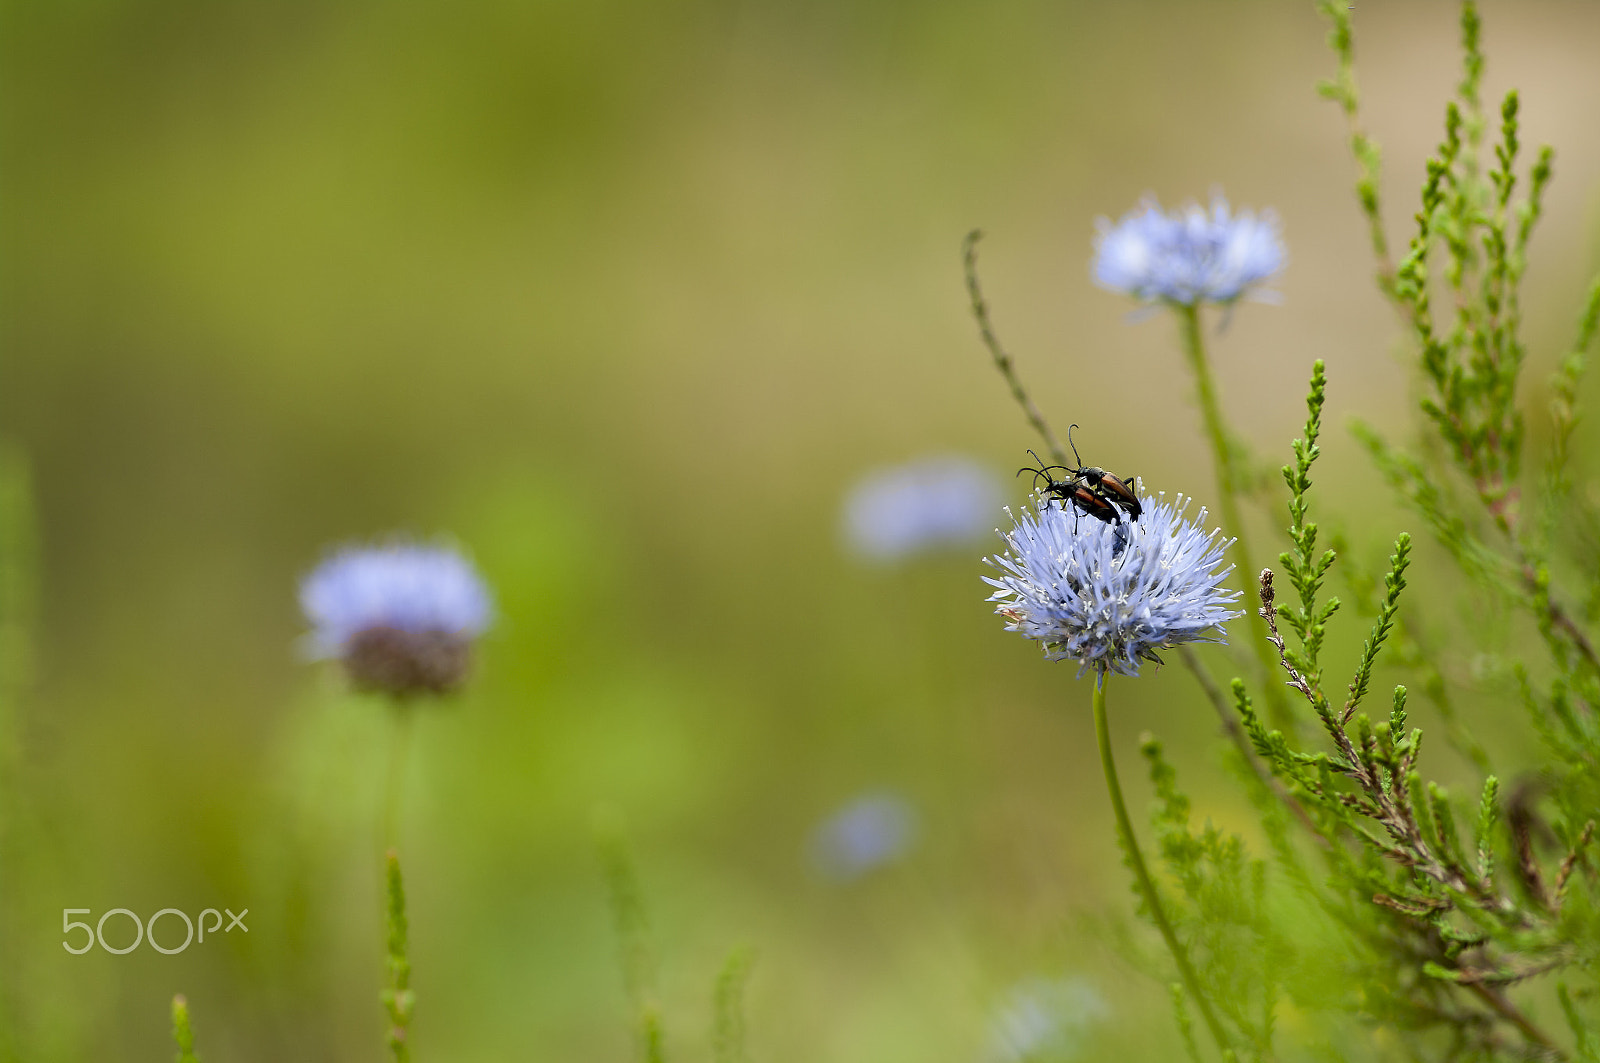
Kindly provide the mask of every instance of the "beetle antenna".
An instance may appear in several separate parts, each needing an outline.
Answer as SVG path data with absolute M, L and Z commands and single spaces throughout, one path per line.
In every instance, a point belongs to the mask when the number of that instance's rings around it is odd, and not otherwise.
M 1072 439 L 1072 432 L 1077 426 L 1074 424 L 1069 426 L 1069 443 L 1073 450 L 1074 456 L 1081 470 L 1082 464 L 1081 458 L 1076 449 L 1075 444 Z
M 1038 479 L 1042 475 L 1049 481 L 1048 468 L 1044 464 L 1037 454 L 1031 450 L 1026 451 L 1039 463 L 1038 467 L 1024 467 L 1019 469 L 1015 475 L 1019 475 L 1023 472 L 1029 472 L 1033 474 L 1034 480 L 1034 488 L 1037 489 Z

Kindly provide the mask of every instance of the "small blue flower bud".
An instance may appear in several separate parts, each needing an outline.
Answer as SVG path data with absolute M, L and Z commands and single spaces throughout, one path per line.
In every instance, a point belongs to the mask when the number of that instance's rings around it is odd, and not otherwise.
M 988 1050 L 982 1058 L 988 1063 L 1021 1063 L 1033 1060 L 1075 1058 L 1082 1052 L 1094 1026 L 1110 1016 L 1110 1007 L 1099 991 L 1084 979 L 1047 979 L 1035 977 L 1016 984 L 997 1010 L 991 1024 Z
M 842 532 L 852 552 L 867 560 L 888 563 L 938 549 L 973 544 L 987 535 L 1003 499 L 1002 487 L 992 472 L 968 458 L 952 456 L 924 458 L 867 475 L 852 490 L 845 501 Z
M 891 793 L 881 793 L 854 800 L 823 821 L 816 829 L 811 840 L 811 854 L 817 870 L 827 879 L 841 883 L 855 880 L 904 856 L 915 841 L 918 818 L 914 808 L 904 797 Z
M 399 545 L 345 548 L 327 559 L 301 582 L 300 603 L 313 628 L 308 640 L 312 656 L 339 659 L 356 687 L 401 697 L 421 693 L 442 694 L 458 687 L 468 672 L 473 641 L 487 628 L 493 612 L 488 591 L 470 563 L 454 550 L 440 546 Z

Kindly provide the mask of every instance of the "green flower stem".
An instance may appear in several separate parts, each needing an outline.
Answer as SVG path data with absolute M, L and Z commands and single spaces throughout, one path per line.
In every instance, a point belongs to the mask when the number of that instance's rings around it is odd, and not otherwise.
M 405 772 L 413 726 L 414 706 L 410 701 L 401 699 L 392 704 L 393 729 L 385 793 L 382 828 L 382 842 L 386 849 L 398 847 L 399 812 L 403 799 Z
M 1127 860 L 1148 908 L 1174 959 L 1185 987 L 1201 1013 L 1225 1060 L 1233 1057 L 1228 1039 L 1202 990 L 1187 953 L 1168 920 L 1143 858 L 1123 799 L 1111 748 L 1105 706 L 1106 675 L 1096 675 L 1092 701 L 1095 728 L 1104 775 Z
M 1252 563 L 1247 541 L 1247 531 L 1238 504 L 1237 466 L 1228 439 L 1204 346 L 1198 305 L 1175 306 L 1181 325 L 1183 346 L 1193 372 L 1206 433 L 1213 453 L 1218 495 L 1217 507 L 1226 534 L 1236 539 L 1229 551 L 1237 572 L 1246 584 L 1246 618 L 1249 625 L 1251 642 L 1261 666 L 1270 718 L 1274 726 L 1291 733 L 1294 723 L 1282 685 L 1274 681 L 1279 665 L 1271 646 L 1265 620 L 1259 615 L 1257 593 L 1253 588 L 1259 569 Z
M 415 995 L 409 986 L 411 969 L 408 956 L 408 926 L 402 873 L 397 853 L 391 847 L 386 856 L 386 892 L 388 984 L 379 996 L 389 1015 L 390 1027 L 386 1037 L 393 1063 L 409 1063 L 409 1025 L 414 1011 Z

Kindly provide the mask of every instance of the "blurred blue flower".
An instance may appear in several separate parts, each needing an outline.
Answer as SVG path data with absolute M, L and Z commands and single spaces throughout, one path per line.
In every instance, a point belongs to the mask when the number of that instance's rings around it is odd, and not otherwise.
M 1051 500 L 1038 499 L 1033 510 L 1024 512 L 1006 538 L 1007 551 L 986 560 L 1003 574 L 982 579 L 998 589 L 990 598 L 1010 629 L 1042 643 L 1047 660 L 1072 659 L 1080 662 L 1079 676 L 1089 668 L 1137 676 L 1142 660 L 1160 661 L 1154 650 L 1192 641 L 1222 641 L 1221 624 L 1244 614 L 1230 607 L 1242 593 L 1223 589 L 1222 582 L 1232 568 L 1216 571 L 1231 540 L 1219 540 L 1220 531 L 1204 532 L 1205 508 L 1192 523 L 1183 517 L 1189 502 L 1180 493 L 1172 504 L 1161 493 L 1136 522 L 1125 515 L 1115 524 L 1064 511 Z
M 819 824 L 812 836 L 810 848 L 813 862 L 820 874 L 831 882 L 853 881 L 905 855 L 914 843 L 917 830 L 917 814 L 908 800 L 894 794 L 882 793 L 861 797 L 849 803 Z
M 341 659 L 356 686 L 402 696 L 422 692 L 441 693 L 456 687 L 466 675 L 473 640 L 488 627 L 493 612 L 489 592 L 469 561 L 448 547 L 397 543 L 388 545 L 347 547 L 329 557 L 301 582 L 300 603 L 313 628 L 307 640 L 313 656 Z
M 1093 278 L 1100 286 L 1144 300 L 1190 305 L 1205 301 L 1228 304 L 1282 270 L 1286 256 L 1275 214 L 1265 210 L 1259 217 L 1248 210 L 1232 217 L 1226 198 L 1216 195 L 1209 214 L 1195 203 L 1174 214 L 1165 214 L 1151 197 L 1113 226 L 1105 217 L 1097 221 Z
M 989 470 L 966 458 L 946 456 L 925 458 L 867 475 L 851 490 L 844 504 L 843 533 L 852 551 L 871 561 L 890 562 L 933 549 L 971 544 L 990 534 L 1004 498 L 1001 485 Z
M 1054 979 L 1030 978 L 1016 985 L 996 1011 L 991 1027 L 985 1059 L 988 1063 L 1020 1063 L 1047 1060 L 1069 1060 L 1077 1057 L 1084 1045 L 1085 1035 L 1093 1024 L 1109 1015 L 1110 1009 L 1103 997 L 1092 985 L 1081 979 Z

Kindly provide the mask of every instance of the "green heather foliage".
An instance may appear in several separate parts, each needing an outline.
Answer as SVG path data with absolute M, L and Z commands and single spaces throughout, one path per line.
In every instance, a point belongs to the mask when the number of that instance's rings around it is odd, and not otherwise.
M 182 994 L 174 995 L 171 1006 L 174 1040 L 178 1049 L 175 1063 L 199 1063 L 199 1058 L 194 1051 L 194 1038 L 186 999 Z
M 597 848 L 609 897 L 612 922 L 617 936 L 621 969 L 628 1001 L 633 1017 L 638 1059 L 643 1063 L 660 1063 L 664 1058 L 664 1034 L 657 985 L 656 962 L 649 940 L 649 923 L 642 891 L 623 829 L 610 813 L 598 814 L 595 828 Z
M 637 1059 L 642 1063 L 664 1063 L 667 1057 L 657 978 L 657 962 L 651 946 L 648 913 L 626 834 L 615 814 L 608 809 L 596 813 L 594 829 L 597 850 L 609 897 L 611 919 L 616 936 L 625 991 L 633 1019 Z M 755 959 L 754 948 L 739 945 L 730 952 L 713 985 L 711 1049 L 713 1063 L 749 1063 L 745 1035 L 744 993 Z
M 1082 361 L 1056 381 L 1086 424 L 1092 414 L 1128 436 L 1099 431 L 1092 444 L 1117 472 L 1076 467 L 1087 429 L 1059 434 L 1046 414 L 1046 389 L 1024 384 L 1023 364 L 1001 343 L 977 270 L 978 231 L 960 249 L 977 335 L 1043 455 L 1033 486 L 1054 490 L 1061 513 L 1031 501 L 1034 532 L 1065 513 L 1073 530 L 1025 535 L 1029 607 L 1052 620 L 1104 591 L 1056 644 L 1052 656 L 1076 658 L 1023 665 L 976 647 L 977 622 L 945 629 L 928 620 L 957 584 L 930 568 L 817 575 L 841 567 L 823 541 L 796 454 L 844 463 L 853 437 L 807 407 L 844 390 L 856 351 L 831 362 L 820 346 L 797 342 L 816 380 L 773 372 L 741 330 L 770 308 L 738 285 L 779 260 L 791 323 L 806 318 L 805 303 L 825 301 L 785 256 L 801 233 L 823 248 L 828 277 L 878 278 L 877 260 L 841 267 L 829 242 L 838 237 L 807 215 L 838 194 L 827 165 L 804 166 L 816 144 L 784 142 L 773 130 L 807 125 L 808 92 L 757 94 L 754 105 L 771 108 L 779 95 L 794 112 L 733 109 L 740 150 L 702 173 L 633 156 L 646 139 L 692 157 L 720 79 L 786 76 L 759 43 L 727 68 L 685 49 L 684 68 L 636 61 L 638 41 L 696 41 L 674 4 L 640 4 L 651 17 L 623 29 L 574 4 L 544 33 L 542 5 L 503 5 L 505 24 L 446 40 L 424 4 L 391 30 L 417 49 L 375 96 L 416 84 L 401 100 L 436 156 L 441 190 L 486 108 L 460 87 L 461 112 L 428 79 L 433 48 L 458 47 L 475 67 L 516 88 L 504 109 L 519 132 L 540 123 L 546 139 L 478 163 L 503 175 L 460 197 L 474 206 L 531 183 L 554 203 L 582 188 L 584 210 L 526 209 L 535 222 L 513 235 L 551 289 L 529 314 L 562 323 L 541 341 L 567 359 L 550 378 L 587 373 L 590 362 L 638 391 L 608 381 L 589 407 L 560 379 L 505 377 L 548 390 L 547 409 L 507 402 L 515 432 L 548 432 L 553 472 L 546 485 L 517 462 L 460 488 L 478 506 L 484 577 L 504 614 L 469 672 L 464 655 L 425 710 L 410 699 L 415 690 L 393 689 L 390 767 L 382 772 L 376 701 L 330 675 L 306 700 L 304 731 L 284 740 L 284 765 L 249 759 L 273 724 L 228 733 L 226 709 L 162 717 L 151 707 L 177 689 L 227 686 L 239 663 L 194 653 L 195 676 L 146 665 L 137 647 L 210 635 L 211 615 L 245 578 L 198 546 L 175 567 L 191 583 L 149 577 L 172 604 L 140 582 L 137 543 L 85 581 L 100 581 L 126 602 L 126 630 L 161 632 L 103 659 L 34 661 L 39 613 L 74 630 L 86 590 L 52 599 L 53 536 L 73 526 L 72 490 L 47 478 L 65 459 L 50 461 L 0 440 L 0 1063 L 106 1058 L 105 1045 L 122 1043 L 133 1012 L 148 1027 L 125 1036 L 152 1059 L 150 1045 L 168 1045 L 161 1008 L 173 978 L 219 977 L 203 1008 L 209 1060 L 235 1046 L 252 1058 L 372 1059 L 385 1047 L 392 1063 L 491 1058 L 829 1059 L 823 1050 L 891 1063 L 933 1057 L 982 1063 L 1064 1063 L 1075 1058 L 1179 1058 L 1193 1063 L 1600 1061 L 1600 498 L 1580 432 L 1586 368 L 1600 338 L 1600 276 L 1565 308 L 1559 342 L 1525 325 L 1531 245 L 1556 168 L 1552 149 L 1524 146 L 1522 97 L 1487 97 L 1489 31 L 1474 0 L 1462 0 L 1455 94 L 1443 107 L 1440 139 L 1423 167 L 1411 220 L 1400 240 L 1384 201 L 1385 154 L 1369 132 L 1357 77 L 1353 5 L 1320 0 L 1334 74 L 1316 90 L 1343 115 L 1372 278 L 1399 332 L 1415 404 L 1403 425 L 1331 424 L 1330 399 L 1347 383 L 1336 342 L 1310 365 L 1303 428 L 1285 451 L 1246 440 L 1208 349 L 1234 344 L 1233 315 L 1256 314 L 1243 296 L 1276 271 L 1296 233 L 1278 242 L 1278 213 L 1262 205 L 1271 263 L 1211 302 L 1173 287 L 1140 289 L 1144 310 L 1163 317 L 1174 338 L 1171 371 L 1119 382 L 1117 391 L 1093 383 Z M 430 218 L 447 196 L 416 192 L 367 228 L 348 218 L 365 286 L 382 292 L 381 313 L 389 330 L 355 373 L 374 417 L 453 430 L 495 412 L 454 380 L 466 363 L 418 382 L 402 348 L 429 329 L 386 316 L 414 300 L 383 270 L 388 256 L 365 245 L 387 230 Z M 253 905 L 254 932 L 216 933 L 180 960 L 166 950 L 67 950 L 42 931 L 58 903 L 140 918 L 178 904 L 151 864 L 194 864 L 188 905 Z M 916 798 L 920 852 L 902 838 L 895 856 L 846 882 L 806 879 L 804 826 L 841 791 L 882 778 Z M 1207 462 L 1213 483 L 1122 481 L 1120 442 L 1170 441 L 1148 411 L 1191 387 L 1195 420 L 1171 430 Z M 870 65 L 917 55 L 918 79 L 964 64 L 983 48 L 965 39 L 959 4 L 925 24 L 925 40 L 899 41 L 899 23 L 880 12 L 863 21 L 882 46 L 862 50 Z M 459 470 L 417 473 L 439 438 L 420 436 L 410 450 L 375 434 L 369 449 L 337 472 L 337 523 L 370 515 L 350 487 L 389 462 L 445 495 Z M 170 807 L 136 785 L 152 773 L 94 692 L 101 672 L 152 691 L 141 704 L 152 718 L 136 721 L 169 775 L 186 789 Z M 784 422 L 790 397 L 809 426 L 806 447 L 784 437 L 746 465 L 724 458 L 715 422 L 683 404 L 696 388 L 717 394 L 741 430 Z M 1206 599 L 1215 613 L 1199 612 L 1177 577 L 1197 551 L 1162 554 L 1177 538 L 1143 537 L 1165 501 L 1181 493 L 1205 509 Z M 418 284 L 457 306 L 485 343 L 501 325 L 476 316 L 530 300 L 522 282 L 487 273 L 441 285 L 429 260 Z M 131 853 L 134 842 L 94 862 L 73 849 L 97 822 L 121 837 L 123 806 L 195 835 L 175 854 Z M 692 66 L 715 70 L 686 100 L 695 121 L 602 152 L 608 129 L 647 125 L 632 113 Z M 672 964 L 659 962 L 655 942 L 687 938 L 708 915 L 744 921 L 713 930 L 687 994 L 710 1005 L 700 1024 L 682 1021 Z M 271 785 L 250 792 L 247 812 L 214 809 L 205 798 L 258 762 L 298 787 L 287 829 Z M 268 259 L 251 283 L 301 281 L 328 305 L 342 307 L 346 289 L 323 288 L 346 261 L 335 256 L 325 274 L 301 250 Z M 818 43 L 861 14 L 825 4 L 796 23 L 702 19 L 761 38 L 806 30 Z M 543 41 L 590 37 L 593 56 L 614 48 L 617 86 L 594 87 L 582 51 L 495 51 L 516 30 Z M 772 260 L 710 276 L 683 248 L 703 231 Z M 1014 981 L 1022 990 L 982 1028 L 936 1003 L 990 997 L 986 979 Z M 1087 801 L 1091 718 L 1112 822 L 1043 801 Z M 1360 468 L 1357 520 L 1340 515 L 1328 466 L 1348 455 Z M 883 203 L 905 196 L 905 214 L 923 226 L 931 199 L 898 187 L 848 222 L 891 224 Z M 185 996 L 171 997 L 171 1034 L 179 1063 L 200 1063 Z M 1137 741 L 1144 767 L 1125 794 L 1114 762 L 1117 740 L 1158 719 Z M 1143 650 L 1119 673 L 1085 648 L 1145 631 Z M 586 833 L 584 809 L 626 806 L 647 853 L 672 852 L 641 877 L 621 812 L 597 812 Z M 744 188 L 765 167 L 783 176 L 778 225 Z M 815 88 L 867 92 L 878 70 L 854 85 L 833 70 L 850 71 L 845 52 L 828 52 Z M 643 238 L 652 204 L 691 189 L 695 207 Z M 309 414 L 292 373 L 276 399 L 299 418 L 342 423 L 343 412 Z M 98 438 L 71 447 L 94 453 L 95 476 L 115 482 L 125 469 Z M 592 155 L 649 178 L 647 192 L 571 160 Z M 383 389 L 436 390 L 439 407 L 383 406 Z M 304 500 L 296 493 L 249 511 L 239 527 L 275 520 Z M 1093 904 L 1092 931 L 1052 934 L 1073 904 Z M 681 367 L 646 341 L 676 326 L 685 336 Z M 363 114 L 336 112 L 327 143 L 349 146 Z M 638 196 L 614 230 L 587 227 L 610 209 L 608 196 Z M 181 257 L 157 240 L 120 249 L 139 263 Z M 324 1018 L 320 1002 L 360 998 L 360 1021 Z M 1194 735 L 1212 729 L 1219 767 L 1194 763 Z M 337 853 L 362 866 L 361 889 L 341 892 Z M 151 196 L 166 181 L 134 173 L 119 198 Z M 328 962 L 363 932 L 369 966 Z M 964 108 L 991 90 L 976 76 L 949 89 Z M 1222 268 L 1227 238 L 1161 246 L 1205 247 L 1209 265 Z M 87 332 L 110 304 L 79 314 L 79 301 L 55 293 Z M 256 661 L 262 671 L 284 668 L 286 635 Z M 613 248 L 649 247 L 625 269 L 610 269 Z M 1226 230 L 1226 201 L 1189 221 Z M 993 746 L 996 770 L 972 771 L 971 749 Z M 207 496 L 216 481 L 235 478 L 231 458 L 201 477 Z M 530 362 L 521 333 L 507 342 L 507 366 Z M 388 616 L 359 617 L 366 634 L 397 632 Z M 916 121 L 916 108 L 886 97 L 894 123 Z M 304 332 L 344 342 L 337 316 Z M 41 686 L 69 711 L 32 712 Z M 348 168 L 360 196 L 378 195 L 370 174 Z M 870 1022 L 851 1010 L 870 990 L 880 993 Z M 428 1007 L 416 1024 L 413 956 Z M 42 297 L 25 286 L 8 301 L 24 311 Z M 310 341 L 292 329 L 270 341 L 298 350 Z M 413 890 L 410 915 L 399 856 L 403 838 Z M 181 113 L 168 135 L 211 125 Z M 1286 456 L 1281 487 L 1260 455 Z M 119 387 L 107 386 L 96 416 L 115 411 Z M 869 124 L 844 139 L 872 144 L 882 130 Z M 314 344 L 295 374 L 325 368 Z M 270 324 L 276 311 L 228 292 Z M 306 170 L 346 173 L 337 154 Z M 7 17 L 24 32 L 44 7 Z M 319 82 L 305 95 L 320 109 L 331 94 Z M 756 943 L 727 950 L 722 934 L 748 935 Z M 1021 599 L 996 596 L 997 612 L 1016 614 Z M 428 232 L 416 233 L 425 257 L 441 255 Z M 174 385 L 177 409 L 205 405 Z M 552 136 L 577 154 L 543 156 Z M 284 211 L 257 210 L 274 233 Z M 912 985 L 903 997 L 880 994 L 884 984 Z M 815 964 L 810 982 L 782 969 Z M 736 350 L 742 362 L 715 363 L 718 350 Z M 1109 577 L 1148 577 L 1130 591 Z M 512 1028 L 498 1043 L 478 1027 Z M 581 858 L 592 836 L 599 869 Z M 759 493 L 725 499 L 730 483 Z M 181 223 L 209 233 L 209 215 Z M 300 528 L 302 540 L 322 534 L 323 523 Z M 231 1030 L 229 1008 L 253 1023 Z M 1148 265 L 1135 246 L 1122 265 Z M 62 144 L 87 139 L 67 124 Z M 199 167 L 206 153 L 185 157 L 182 169 Z M 702 287 L 715 293 L 702 307 L 692 302 Z
M 408 1037 L 408 1029 L 414 1012 L 415 994 L 410 988 L 411 967 L 408 955 L 408 929 L 405 892 L 398 855 L 392 849 L 386 856 L 386 912 L 387 934 L 386 961 L 388 984 L 382 991 L 380 999 L 387 1011 L 390 1024 L 386 1039 L 394 1063 L 406 1063 L 411 1058 Z
M 745 1042 L 745 1019 L 743 1009 L 743 996 L 755 957 L 755 951 L 747 946 L 740 946 L 731 951 L 715 983 L 714 1003 L 713 1054 L 714 1063 L 749 1063 Z
M 1413 453 L 1362 424 L 1355 431 L 1383 476 L 1411 506 L 1486 607 L 1524 615 L 1539 641 L 1495 650 L 1548 753 L 1545 766 L 1505 788 L 1453 707 L 1438 668 L 1415 634 L 1442 621 L 1405 593 L 1414 547 L 1409 533 L 1398 534 L 1382 583 L 1357 572 L 1348 582 L 1372 625 L 1353 664 L 1335 665 L 1324 652 L 1341 601 L 1325 591 L 1338 554 L 1319 547 L 1312 482 L 1329 379 L 1321 360 L 1312 369 L 1305 429 L 1285 467 L 1291 548 L 1278 559 L 1294 599 L 1280 603 L 1273 570 L 1260 573 L 1261 611 L 1289 687 L 1304 701 L 1298 718 L 1317 721 L 1313 738 L 1262 723 L 1245 680 L 1231 684 L 1238 718 L 1274 783 L 1240 773 L 1261 816 L 1273 866 L 1251 857 L 1241 839 L 1211 826 L 1191 831 L 1188 801 L 1153 737 L 1143 743 L 1157 800 L 1153 831 L 1184 904 L 1171 906 L 1190 955 L 1203 957 L 1204 983 L 1246 1057 L 1265 1060 L 1306 1052 L 1336 1058 L 1595 1059 L 1595 866 L 1590 849 L 1600 808 L 1600 665 L 1588 635 L 1597 570 L 1592 503 L 1574 498 L 1568 472 L 1577 393 L 1600 309 L 1600 281 L 1590 288 L 1574 342 L 1550 384 L 1551 431 L 1541 479 L 1531 488 L 1521 473 L 1527 432 L 1516 400 L 1526 350 L 1520 329 L 1525 253 L 1552 171 L 1550 149 L 1539 152 L 1519 199 L 1519 102 L 1513 90 L 1502 101 L 1492 165 L 1479 160 L 1489 125 L 1480 98 L 1484 60 L 1476 4 L 1462 5 L 1463 78 L 1445 113 L 1445 138 L 1428 164 L 1414 236 L 1398 264 L 1389 260 L 1378 200 L 1381 155 L 1360 125 L 1348 6 L 1324 2 L 1340 71 L 1323 91 L 1345 110 L 1358 169 L 1357 200 L 1370 223 L 1379 284 L 1413 335 L 1426 429 Z M 1408 686 L 1394 686 L 1391 708 L 1376 718 L 1367 698 L 1386 652 L 1396 673 L 1412 675 L 1442 716 L 1449 739 L 1482 776 L 1471 795 L 1454 795 L 1426 775 L 1422 729 L 1408 723 Z M 1287 1013 L 1305 1037 L 1274 1037 L 1275 1020 Z M 1330 689 L 1329 669 L 1350 674 L 1342 698 Z M 1180 1000 L 1179 1021 L 1186 1044 L 1194 1041 Z M 1358 1048 L 1349 1019 L 1372 1034 Z

